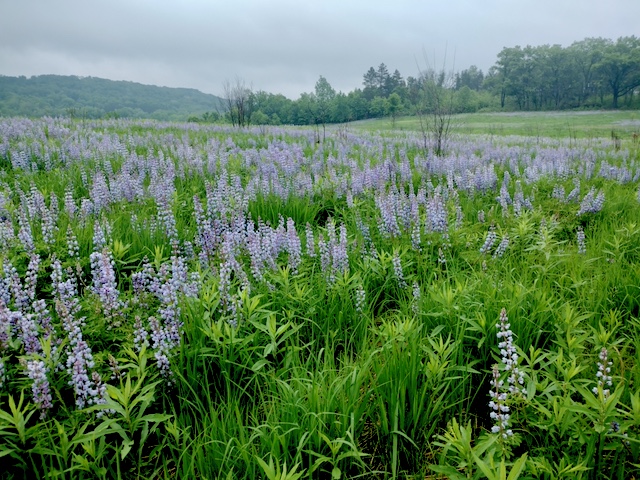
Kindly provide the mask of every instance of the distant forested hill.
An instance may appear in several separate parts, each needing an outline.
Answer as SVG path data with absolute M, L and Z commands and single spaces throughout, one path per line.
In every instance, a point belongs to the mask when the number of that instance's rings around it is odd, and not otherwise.
M 194 89 L 161 87 L 125 81 L 114 81 L 101 78 L 51 75 L 42 75 L 28 78 L 23 76 L 19 77 L 0 76 L 0 116 L 25 116 L 29 117 L 52 116 L 68 116 L 90 118 L 110 116 L 137 118 L 151 118 L 161 120 L 185 120 L 191 116 L 219 110 L 223 100 L 213 95 L 206 94 Z

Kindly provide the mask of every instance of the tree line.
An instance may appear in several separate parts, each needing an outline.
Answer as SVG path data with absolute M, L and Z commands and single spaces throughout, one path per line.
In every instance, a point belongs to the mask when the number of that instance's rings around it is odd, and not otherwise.
M 393 122 L 398 115 L 429 113 L 442 106 L 442 100 L 445 96 L 451 113 L 506 110 L 555 110 L 589 108 L 640 108 L 640 39 L 634 36 L 613 40 L 602 38 L 587 38 L 565 47 L 554 45 L 504 47 L 498 54 L 496 62 L 486 73 L 474 65 L 455 73 L 444 69 L 426 68 L 415 76 L 404 77 L 397 69 L 391 73 L 383 62 L 377 68 L 371 67 L 364 73 L 362 86 L 347 93 L 337 92 L 324 76 L 320 76 L 312 92 L 304 93 L 295 101 L 282 95 L 253 90 L 237 79 L 235 84 L 226 83 L 224 93 L 226 109 L 217 118 L 224 118 L 239 126 L 270 124 L 323 125 L 389 116 Z

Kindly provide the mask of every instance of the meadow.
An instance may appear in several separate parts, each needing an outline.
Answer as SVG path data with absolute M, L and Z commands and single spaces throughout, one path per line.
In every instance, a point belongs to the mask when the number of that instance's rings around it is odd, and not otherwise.
M 598 111 L 594 110 L 585 110 L 581 111 L 558 111 L 552 112 L 544 111 L 494 112 L 451 115 L 451 132 L 460 135 L 474 135 L 507 136 L 514 135 L 540 138 L 597 140 L 602 138 L 617 139 L 621 142 L 637 140 L 640 133 L 640 116 L 637 110 Z M 392 128 L 392 120 L 388 119 L 367 120 L 355 123 L 358 129 L 371 131 L 386 130 Z M 416 116 L 397 117 L 394 128 L 399 130 L 420 131 L 420 122 Z
M 499 132 L 454 131 L 439 157 L 416 130 L 398 121 L 399 130 L 374 131 L 375 123 L 333 130 L 319 143 L 313 130 L 272 127 L 239 130 L 221 126 L 120 120 L 0 119 L 0 478 L 325 479 L 627 479 L 640 477 L 640 148 L 627 131 L 620 142 L 611 136 L 609 120 L 583 115 L 602 129 L 576 129 L 576 135 L 528 135 L 529 125 L 505 126 Z M 556 129 L 554 115 L 539 119 L 538 133 Z

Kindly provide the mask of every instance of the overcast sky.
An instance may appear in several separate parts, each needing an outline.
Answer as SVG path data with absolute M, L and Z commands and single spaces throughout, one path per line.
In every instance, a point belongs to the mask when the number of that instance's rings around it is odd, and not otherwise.
M 0 0 L 0 74 L 10 76 L 49 74 L 91 76 L 166 86 L 196 88 L 206 93 L 221 94 L 224 79 L 242 78 L 256 90 L 280 93 L 294 99 L 304 92 L 311 92 L 319 75 L 324 76 L 336 90 L 347 92 L 362 86 L 362 77 L 368 68 L 384 62 L 391 73 L 397 68 L 403 76 L 417 76 L 418 68 L 425 68 L 424 51 L 428 62 L 441 66 L 446 52 L 448 66 L 460 70 L 475 64 L 486 72 L 503 47 L 550 44 L 567 45 L 587 37 L 615 38 L 640 34 L 640 0 L 240 0 Z

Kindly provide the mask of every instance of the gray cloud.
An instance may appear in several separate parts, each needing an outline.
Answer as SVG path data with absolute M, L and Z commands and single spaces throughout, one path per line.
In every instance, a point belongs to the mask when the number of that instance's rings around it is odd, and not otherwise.
M 210 1 L 124 0 L 104 1 L 56 0 L 0 0 L 0 75 L 70 74 L 101 77 L 178 87 L 193 87 L 209 93 L 221 94 L 223 80 L 239 76 L 261 89 L 295 98 L 304 91 L 311 91 L 319 75 L 324 75 L 337 90 L 348 91 L 361 86 L 363 72 L 384 62 L 391 71 L 398 69 L 404 76 L 415 75 L 427 60 L 441 66 L 446 51 L 448 65 L 460 70 L 474 64 L 486 71 L 495 61 L 498 53 L 504 46 L 554 44 L 566 45 L 587 37 L 616 37 L 636 34 L 640 8 L 639 0 L 454 0 L 447 1 L 389 0 L 258 0 Z

